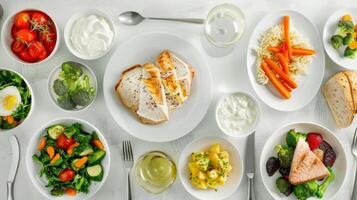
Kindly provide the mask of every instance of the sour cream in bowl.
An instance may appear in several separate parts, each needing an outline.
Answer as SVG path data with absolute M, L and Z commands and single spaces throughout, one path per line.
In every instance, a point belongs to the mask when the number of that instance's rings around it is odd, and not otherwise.
M 115 40 L 116 33 L 114 23 L 110 18 L 100 11 L 96 10 L 87 10 L 73 15 L 67 23 L 64 32 L 66 45 L 71 52 L 73 54 L 79 58 L 87 60 L 92 60 L 97 59 L 103 56 L 109 52 Z
M 258 124 L 260 117 L 260 108 L 258 103 L 256 99 L 252 96 L 246 93 L 240 92 L 236 92 L 225 96 L 219 101 L 216 110 L 216 120 L 217 124 L 223 133 L 229 136 L 235 137 L 246 136 L 254 132 Z

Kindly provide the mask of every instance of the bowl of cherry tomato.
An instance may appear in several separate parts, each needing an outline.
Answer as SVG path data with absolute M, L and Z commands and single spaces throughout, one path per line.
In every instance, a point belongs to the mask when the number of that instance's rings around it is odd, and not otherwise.
M 9 16 L 4 23 L 1 35 L 2 35 L 2 43 L 6 51 L 10 57 L 23 64 L 28 64 L 41 63 L 51 58 L 57 50 L 59 45 L 59 32 L 58 27 L 52 17 L 40 10 L 36 9 L 26 9 Z

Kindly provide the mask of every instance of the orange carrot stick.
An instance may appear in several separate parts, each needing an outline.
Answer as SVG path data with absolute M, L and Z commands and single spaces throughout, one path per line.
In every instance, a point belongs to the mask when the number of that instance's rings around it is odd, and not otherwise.
M 271 69 L 272 68 L 275 73 L 284 81 L 293 89 L 297 88 L 297 83 L 293 80 L 276 65 L 272 60 L 268 58 L 264 58 L 264 60 L 268 65 Z
M 71 188 L 67 188 L 66 190 L 66 194 L 69 196 L 76 196 L 77 192 L 77 191 Z
M 284 72 L 285 73 L 288 75 L 289 73 L 289 68 L 288 63 L 284 56 L 282 55 L 284 54 L 278 53 L 276 54 L 279 60 L 280 65 L 281 65 Z
M 50 162 L 50 164 L 53 164 L 54 163 L 61 158 L 60 154 L 58 152 L 52 159 Z
M 281 53 L 282 49 L 281 47 L 268 47 L 267 50 L 274 53 Z
M 94 146 L 95 146 L 101 150 L 104 150 L 104 146 L 102 142 L 98 139 L 94 139 L 92 142 Z
M 293 57 L 294 55 L 297 56 L 307 56 L 314 55 L 316 52 L 314 50 L 299 48 L 293 48 L 292 51 Z
M 266 63 L 262 63 L 261 67 L 265 74 L 269 79 L 274 86 L 282 96 L 283 97 L 286 99 L 290 99 L 291 97 L 291 95 L 280 81 L 276 76 L 269 68 Z
M 79 168 L 83 166 L 88 160 L 88 158 L 89 157 L 85 156 L 83 157 L 76 162 L 75 163 L 75 167 Z
M 40 151 L 44 149 L 46 145 L 46 138 L 44 137 L 42 137 L 38 146 L 38 150 Z
M 55 153 L 55 151 L 53 147 L 51 146 L 50 145 L 47 149 L 47 152 L 50 158 L 51 159 L 52 159 Z
M 290 17 L 288 16 L 284 16 L 283 19 L 284 29 L 284 33 L 287 47 L 289 59 L 292 59 L 292 46 L 290 38 Z

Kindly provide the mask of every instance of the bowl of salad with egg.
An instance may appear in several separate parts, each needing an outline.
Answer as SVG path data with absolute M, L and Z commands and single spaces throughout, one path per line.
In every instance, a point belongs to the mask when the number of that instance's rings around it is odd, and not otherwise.
M 32 109 L 34 105 L 33 93 L 31 88 L 29 84 L 25 79 L 25 78 L 18 73 L 10 69 L 0 68 L 0 132 L 9 131 L 7 130 L 13 129 L 19 126 L 30 116 Z

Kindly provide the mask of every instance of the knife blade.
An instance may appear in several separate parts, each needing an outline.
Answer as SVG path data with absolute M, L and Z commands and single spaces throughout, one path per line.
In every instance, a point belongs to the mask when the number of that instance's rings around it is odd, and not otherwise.
M 15 179 L 19 163 L 20 154 L 20 150 L 18 140 L 16 136 L 15 135 L 11 135 L 9 138 L 10 146 L 11 144 L 12 156 L 12 161 L 10 167 L 10 169 L 7 181 L 9 182 L 13 182 Z
M 246 149 L 245 162 L 245 172 L 247 177 L 248 185 L 248 192 L 247 199 L 250 200 L 255 200 L 254 186 L 255 166 L 255 132 L 253 132 L 248 138 Z

